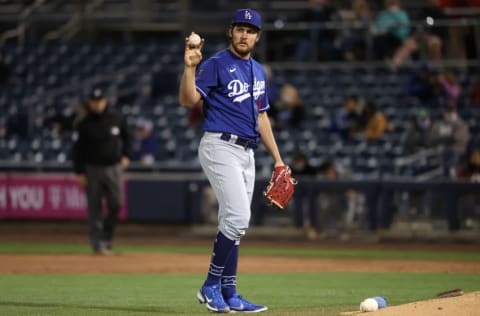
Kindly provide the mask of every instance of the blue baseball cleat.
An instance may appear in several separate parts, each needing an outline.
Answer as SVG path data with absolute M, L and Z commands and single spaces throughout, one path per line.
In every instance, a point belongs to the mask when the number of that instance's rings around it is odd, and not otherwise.
M 197 298 L 199 302 L 206 305 L 207 309 L 214 312 L 223 313 L 229 313 L 230 309 L 223 298 L 220 285 L 215 285 L 211 286 L 204 286 L 199 290 L 197 294 Z
M 245 299 L 240 295 L 237 293 L 227 300 L 227 303 L 232 313 L 238 312 L 251 313 L 257 313 L 265 311 L 269 309 L 266 306 L 253 304 Z

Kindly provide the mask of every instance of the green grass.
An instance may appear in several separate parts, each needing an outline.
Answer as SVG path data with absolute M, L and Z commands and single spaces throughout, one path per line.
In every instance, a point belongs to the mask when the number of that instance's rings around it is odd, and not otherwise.
M 209 315 L 205 308 L 195 301 L 195 292 L 205 276 L 196 274 L 143 274 L 127 275 L 0 275 L 0 315 L 58 315 L 62 316 L 93 315 Z M 273 273 L 271 274 L 242 274 L 239 278 L 239 290 L 248 298 L 269 306 L 270 310 L 266 315 L 336 315 L 341 311 L 356 310 L 361 300 L 369 296 L 382 295 L 387 297 L 389 305 L 393 305 L 432 298 L 438 292 L 458 286 L 467 292 L 480 290 L 480 275 L 474 274 L 352 273 Z
M 24 315 L 28 316 L 57 315 L 61 316 L 94 315 L 212 315 L 195 300 L 196 291 L 203 280 L 205 274 L 126 274 L 70 275 L 53 274 L 45 275 L 24 275 L 0 275 L 0 316 L 11 316 Z M 339 311 L 357 310 L 360 302 L 365 298 L 378 295 L 387 296 L 389 306 L 432 298 L 440 291 L 458 287 L 467 292 L 480 291 L 480 274 L 394 273 L 282 273 L 248 274 L 239 275 L 239 291 L 254 302 L 269 305 L 268 315 L 312 315 L 323 316 L 338 315 Z M 480 261 L 480 253 L 468 251 L 436 251 L 353 249 L 257 247 L 243 246 L 242 255 L 276 256 L 347 258 L 447 260 L 462 261 Z M 59 254 L 90 253 L 89 245 L 58 243 L 0 243 L 0 254 Z M 117 250 L 121 252 L 197 253 L 206 255 L 212 250 L 208 246 L 150 246 L 118 245 Z
M 296 248 L 280 247 L 276 248 L 268 247 L 254 247 L 246 245 L 242 247 L 242 255 L 269 256 L 282 256 L 308 258 L 356 258 L 379 259 L 400 259 L 423 260 L 462 261 L 480 261 L 480 252 L 466 251 L 445 251 L 413 250 L 358 249 L 309 248 Z M 0 243 L 0 254 L 59 254 L 90 253 L 89 245 L 83 244 L 49 243 L 17 243 L 9 242 L 7 243 Z M 201 246 L 158 246 L 136 245 L 120 245 L 115 249 L 120 252 L 161 252 L 178 253 L 207 254 L 211 251 L 211 247 Z

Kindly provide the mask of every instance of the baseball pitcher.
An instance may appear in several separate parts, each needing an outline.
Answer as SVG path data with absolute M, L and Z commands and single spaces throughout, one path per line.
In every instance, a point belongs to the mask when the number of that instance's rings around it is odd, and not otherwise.
M 240 9 L 235 12 L 228 30 L 229 44 L 227 48 L 218 52 L 210 58 L 201 63 L 204 40 L 193 35 L 185 39 L 184 69 L 179 91 L 180 105 L 190 107 L 202 100 L 204 116 L 203 135 L 198 149 L 199 161 L 216 195 L 219 204 L 218 231 L 214 244 L 207 278 L 197 294 L 198 300 L 206 305 L 208 310 L 216 312 L 262 312 L 267 310 L 266 306 L 253 304 L 236 292 L 237 268 L 240 240 L 248 228 L 251 212 L 250 206 L 254 189 L 255 172 L 254 151 L 261 141 L 274 159 L 275 172 L 282 173 L 282 178 L 290 175 L 289 169 L 284 163 L 279 152 L 266 112 L 269 108 L 266 87 L 266 75 L 261 65 L 250 56 L 256 44 L 260 39 L 262 22 L 260 14 L 252 9 Z M 267 199 L 276 205 L 271 199 L 266 193 Z M 293 190 L 289 189 L 289 194 L 293 194 Z

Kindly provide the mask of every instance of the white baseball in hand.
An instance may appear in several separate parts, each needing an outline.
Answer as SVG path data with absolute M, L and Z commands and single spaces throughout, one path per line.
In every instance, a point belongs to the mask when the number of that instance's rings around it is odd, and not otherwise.
M 197 34 L 192 32 L 190 36 L 189 35 L 189 40 L 188 40 L 190 48 L 191 47 L 198 47 L 200 45 L 201 41 L 201 37 Z

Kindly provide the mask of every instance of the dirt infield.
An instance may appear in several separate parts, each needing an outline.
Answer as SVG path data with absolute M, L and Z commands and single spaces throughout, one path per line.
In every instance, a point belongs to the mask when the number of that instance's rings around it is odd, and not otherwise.
M 121 273 L 205 273 L 210 259 L 209 254 L 142 253 L 133 252 L 107 256 L 100 256 L 85 254 L 0 254 L 0 274 L 86 274 Z M 240 258 L 239 271 L 253 273 L 282 272 L 407 272 L 426 273 L 430 272 L 445 273 L 480 273 L 480 264 L 476 262 L 385 259 L 314 258 L 270 257 L 244 256 Z M 475 292 L 456 297 L 425 301 L 396 306 L 390 306 L 385 309 L 365 314 L 367 315 L 391 316 L 404 315 L 441 316 L 445 315 L 470 316 L 479 315 L 480 305 L 480 292 Z M 33 241 L 56 242 L 66 242 L 78 244 L 87 244 L 87 238 L 81 230 L 66 232 L 64 228 L 51 227 L 38 229 L 27 229 L 10 225 L 3 225 L 0 235 L 0 241 L 29 242 Z M 146 231 L 141 227 L 142 234 L 130 231 L 122 233 L 117 239 L 118 244 L 145 245 L 151 244 L 167 246 L 197 245 L 211 246 L 212 238 L 180 238 L 165 232 L 160 235 L 152 234 L 153 230 Z M 321 248 L 327 248 L 398 249 L 466 251 L 478 251 L 478 245 L 452 244 L 421 244 L 403 243 L 385 244 L 371 243 L 355 244 L 322 243 Z M 245 243 L 251 246 L 280 247 L 318 247 L 320 244 L 298 241 L 271 241 L 250 239 Z M 22 234 L 17 233 L 21 230 Z
M 84 255 L 79 254 L 69 255 L 0 255 L 0 274 L 20 274 L 71 273 L 75 274 L 118 273 L 204 273 L 209 263 L 209 255 L 174 254 L 164 253 L 131 253 L 108 256 Z M 242 256 L 239 265 L 239 271 L 253 273 L 278 272 L 424 272 L 451 273 L 480 273 L 480 265 L 475 262 L 463 262 L 404 260 L 356 259 L 301 258 L 269 257 Z
M 110 256 L 86 255 L 0 255 L 0 274 L 85 274 L 118 273 L 203 273 L 208 265 L 209 256 L 203 255 L 156 253 L 128 253 Z M 480 265 L 475 262 L 459 262 L 408 260 L 336 259 L 262 257 L 242 256 L 239 266 L 239 272 L 261 273 L 270 272 L 403 272 L 480 273 Z M 460 316 L 466 315 L 471 316 L 477 315 L 480 308 L 480 293 L 476 292 L 452 298 L 448 298 L 425 301 L 396 306 L 390 306 L 386 309 L 368 313 L 367 315 L 392 316 L 414 315 L 429 316 L 455 315 Z

